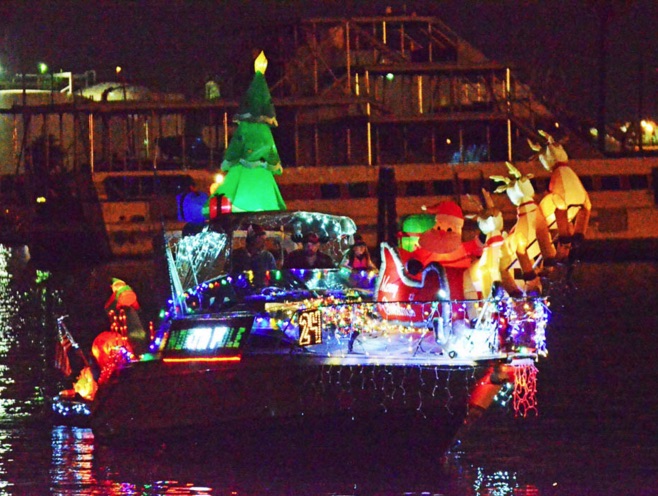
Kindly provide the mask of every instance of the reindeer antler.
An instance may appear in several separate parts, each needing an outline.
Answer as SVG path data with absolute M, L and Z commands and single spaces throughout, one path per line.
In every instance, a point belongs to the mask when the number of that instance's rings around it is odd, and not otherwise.
M 554 144 L 555 142 L 553 136 L 544 131 L 540 129 L 538 132 L 540 135 L 546 139 L 548 144 Z
M 538 130 L 539 134 L 543 136 L 543 137 L 547 139 L 547 144 L 564 145 L 568 143 L 569 141 L 569 136 L 567 135 L 563 136 L 559 141 L 554 139 L 554 137 L 548 133 L 542 130 Z
M 553 145 L 560 144 L 555 141 L 554 137 L 545 131 L 539 128 L 538 134 L 544 138 L 547 142 L 545 146 Z M 528 138 L 527 141 L 532 151 L 540 155 L 544 147 L 540 143 L 535 143 Z
M 513 186 L 516 182 L 521 180 L 524 178 L 531 179 L 533 176 L 533 174 L 527 174 L 524 176 L 511 162 L 506 162 L 506 165 L 511 177 L 500 176 L 498 175 L 490 176 L 490 179 L 499 182 L 503 182 L 504 184 L 498 187 L 493 193 L 500 193 L 505 191 Z
M 484 199 L 485 203 L 485 207 L 491 209 L 491 208 L 495 208 L 495 204 L 491 195 L 486 189 L 482 188 L 482 195 Z
M 506 165 L 509 172 L 512 177 L 517 180 L 521 179 L 523 176 L 521 172 L 510 162 L 506 161 Z
M 533 151 L 536 153 L 537 153 L 541 152 L 542 148 L 542 147 L 540 144 L 534 143 L 529 139 L 527 139 L 527 141 L 532 151 Z
M 537 153 L 537 157 L 544 168 L 549 171 L 552 171 L 556 163 L 568 161 L 568 156 L 561 142 L 555 140 L 553 136 L 544 130 L 538 130 L 538 133 L 548 141 L 545 148 Z
M 514 181 L 508 177 L 504 176 L 494 175 L 489 177 L 490 179 L 497 182 L 505 183 L 497 187 L 494 191 L 495 194 L 503 193 L 504 192 L 513 185 Z

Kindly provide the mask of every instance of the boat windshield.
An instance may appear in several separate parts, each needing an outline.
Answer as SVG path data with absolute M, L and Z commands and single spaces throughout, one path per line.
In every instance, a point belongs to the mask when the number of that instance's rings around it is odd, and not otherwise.
M 193 235 L 184 236 L 182 232 L 168 233 L 166 247 L 173 294 L 183 313 L 214 312 L 229 308 L 237 303 L 253 303 L 275 301 L 286 298 L 302 299 L 322 293 L 335 293 L 337 297 L 344 297 L 347 290 L 371 296 L 374 288 L 374 274 L 355 274 L 348 270 L 338 268 L 343 257 L 351 244 L 356 227 L 353 221 L 346 217 L 310 212 L 268 212 L 264 213 L 227 215 L 208 225 L 203 231 Z M 293 251 L 302 247 L 302 238 L 308 233 L 316 233 L 321 240 L 321 251 L 329 256 L 335 269 L 284 269 L 286 257 Z M 240 255 L 246 248 L 246 238 L 255 225 L 263 231 L 265 239 L 263 250 L 269 252 L 267 270 L 244 270 L 237 261 Z

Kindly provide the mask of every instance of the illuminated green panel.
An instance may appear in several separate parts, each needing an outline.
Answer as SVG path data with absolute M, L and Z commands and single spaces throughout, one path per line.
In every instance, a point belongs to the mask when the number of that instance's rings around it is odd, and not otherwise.
M 186 329 L 172 331 L 166 345 L 166 350 L 172 351 L 211 352 L 226 348 L 238 348 L 246 331 L 246 327 L 230 327 L 223 325 L 214 325 L 205 327 L 197 327 Z

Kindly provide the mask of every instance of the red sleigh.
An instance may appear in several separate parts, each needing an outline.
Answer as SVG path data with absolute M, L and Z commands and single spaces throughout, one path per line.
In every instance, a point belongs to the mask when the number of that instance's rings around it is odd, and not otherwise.
M 432 263 L 425 267 L 419 275 L 412 278 L 405 272 L 402 261 L 396 251 L 386 243 L 382 243 L 381 248 L 382 260 L 376 292 L 376 301 L 381 303 L 379 311 L 384 319 L 403 324 L 419 326 L 426 323 L 441 310 L 438 306 L 449 308 L 451 297 L 449 280 L 451 279 L 449 271 L 460 272 L 459 277 L 463 273 L 463 269 L 457 269 L 445 268 L 437 263 Z

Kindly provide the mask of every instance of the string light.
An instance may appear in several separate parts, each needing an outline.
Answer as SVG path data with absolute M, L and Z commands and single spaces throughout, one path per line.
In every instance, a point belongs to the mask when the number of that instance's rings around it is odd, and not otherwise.
M 280 271 L 268 271 L 260 282 L 265 286 L 257 286 L 253 272 L 224 276 L 201 284 L 184 292 L 182 306 L 171 300 L 167 314 L 174 315 L 177 307 L 186 307 L 189 313 L 207 314 L 227 309 L 240 301 L 263 302 L 265 312 L 256 312 L 252 326 L 254 330 L 284 332 L 291 340 L 299 339 L 298 312 L 318 308 L 327 337 L 314 351 L 341 358 L 357 351 L 365 357 L 399 355 L 415 356 L 448 354 L 453 358 L 483 357 L 504 353 L 525 356 L 546 355 L 545 330 L 548 324 L 549 314 L 546 298 L 454 301 L 450 306 L 452 314 L 444 337 L 437 334 L 436 321 L 442 318 L 442 306 L 436 302 L 373 302 L 372 291 L 350 286 L 362 286 L 363 278 L 355 284 L 354 274 L 340 270 L 302 270 Z M 382 315 L 391 314 L 390 307 L 403 307 L 417 315 L 423 315 L 425 320 L 418 325 L 412 326 L 389 320 Z M 371 276 L 357 273 L 356 277 L 366 278 Z M 374 287 L 374 279 L 369 279 L 370 288 Z M 162 340 L 162 335 L 156 335 L 156 339 Z

